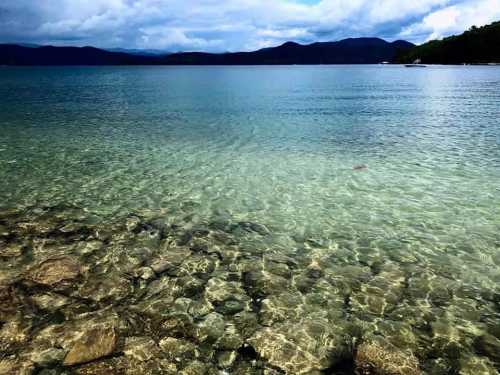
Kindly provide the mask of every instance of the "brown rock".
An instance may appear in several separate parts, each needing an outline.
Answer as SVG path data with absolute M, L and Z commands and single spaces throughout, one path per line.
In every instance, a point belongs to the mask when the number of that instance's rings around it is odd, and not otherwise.
M 105 326 L 103 327 L 94 327 L 87 331 L 76 341 L 64 360 L 64 365 L 69 366 L 77 364 L 86 363 L 110 355 L 115 349 L 117 341 L 117 336 L 114 327 Z
M 16 313 L 18 309 L 20 301 L 16 295 L 14 287 L 10 285 L 1 283 L 3 282 L 0 279 L 0 321 L 7 320 L 8 317 Z
M 0 258 L 3 257 L 7 258 L 14 257 L 18 257 L 22 255 L 24 249 L 24 245 L 19 243 L 11 243 L 7 244 L 0 242 Z
M 125 346 L 123 352 L 127 357 L 139 362 L 146 362 L 158 356 L 160 350 L 154 340 L 148 337 L 128 337 L 125 341 Z
M 325 370 L 345 358 L 347 353 L 347 348 L 341 331 L 335 331 L 328 321 L 322 320 L 315 321 L 306 320 L 293 324 L 275 325 L 271 328 L 264 328 L 258 331 L 251 337 L 247 341 L 261 357 L 266 360 L 274 367 L 279 368 L 287 374 L 308 374 Z
M 26 361 L 22 361 L 10 359 L 0 359 L 0 375 L 31 375 L 34 371 L 34 367 L 32 362 Z
M 50 286 L 62 283 L 66 283 L 76 278 L 80 274 L 81 270 L 79 265 L 73 258 L 67 257 L 59 257 L 46 260 L 33 270 L 31 271 L 30 278 L 33 281 L 39 284 Z
M 360 375 L 422 375 L 417 358 L 409 351 L 402 351 L 392 347 L 375 342 L 370 342 L 359 345 L 355 360 L 357 373 Z

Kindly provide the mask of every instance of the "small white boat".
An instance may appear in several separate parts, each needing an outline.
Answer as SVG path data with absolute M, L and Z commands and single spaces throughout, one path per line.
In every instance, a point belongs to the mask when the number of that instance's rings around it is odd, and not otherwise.
M 422 64 L 421 63 L 421 59 L 417 59 L 411 64 L 406 64 L 405 67 L 412 68 L 424 68 L 427 66 Z

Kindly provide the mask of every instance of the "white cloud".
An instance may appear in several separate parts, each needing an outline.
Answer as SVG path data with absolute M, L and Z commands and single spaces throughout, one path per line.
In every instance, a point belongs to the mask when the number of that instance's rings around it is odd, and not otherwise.
M 438 39 L 456 33 L 460 33 L 474 25 L 479 26 L 493 22 L 500 19 L 500 0 L 478 0 L 474 1 L 464 2 L 439 9 L 426 15 L 422 20 L 403 29 L 401 33 L 401 37 L 415 37 L 423 41 L 424 40 Z
M 500 0 L 424 0 L 412 1 L 390 0 L 323 0 L 310 4 L 296 0 L 89 0 L 55 0 L 49 1 L 3 0 L 0 4 L 0 41 L 22 41 L 44 43 L 84 45 L 90 44 L 103 47 L 154 48 L 177 50 L 192 50 L 197 49 L 214 51 L 252 49 L 274 45 L 290 40 L 301 42 L 337 39 L 352 36 L 378 36 L 394 39 L 402 37 L 415 41 L 420 41 L 461 31 L 474 24 L 481 25 L 500 18 Z

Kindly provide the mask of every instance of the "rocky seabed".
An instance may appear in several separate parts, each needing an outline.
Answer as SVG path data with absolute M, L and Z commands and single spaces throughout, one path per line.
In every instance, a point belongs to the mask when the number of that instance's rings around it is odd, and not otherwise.
M 173 220 L 160 212 L 140 212 L 109 222 L 72 206 L 28 207 L 0 211 L 0 374 L 190 374 L 311 374 L 406 375 L 432 374 L 489 375 L 498 374 L 500 369 L 500 257 L 493 259 L 497 268 L 488 285 L 465 283 L 455 276 L 466 270 L 443 267 L 430 256 L 424 260 L 396 251 L 391 253 L 354 245 L 351 238 L 339 238 L 335 246 L 324 246 L 319 239 L 294 238 L 294 247 L 272 246 L 273 229 L 257 223 L 227 219 L 196 223 Z

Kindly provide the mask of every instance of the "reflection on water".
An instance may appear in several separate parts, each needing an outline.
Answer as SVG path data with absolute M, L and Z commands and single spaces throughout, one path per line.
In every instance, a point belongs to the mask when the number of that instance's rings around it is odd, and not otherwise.
M 5 68 L 0 76 L 0 373 L 87 374 L 179 374 L 299 374 L 303 373 L 374 374 L 497 374 L 500 367 L 500 106 L 500 69 L 489 67 L 440 67 L 411 71 L 398 67 L 349 67 Z

